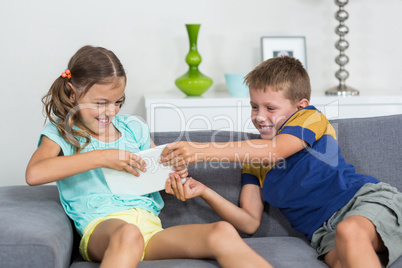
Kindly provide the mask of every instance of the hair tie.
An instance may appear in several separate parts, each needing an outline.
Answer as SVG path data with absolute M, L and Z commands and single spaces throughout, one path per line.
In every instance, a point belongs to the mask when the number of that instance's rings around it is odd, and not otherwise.
M 71 77 L 71 73 L 69 69 L 66 69 L 65 72 L 64 71 L 61 75 L 61 77 L 66 78 L 64 77 L 68 77 L 69 80 Z

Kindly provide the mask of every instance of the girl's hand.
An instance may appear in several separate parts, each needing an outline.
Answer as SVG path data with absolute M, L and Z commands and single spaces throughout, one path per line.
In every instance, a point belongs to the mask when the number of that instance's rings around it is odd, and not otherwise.
M 202 159 L 196 159 L 199 157 L 198 153 L 202 147 L 200 143 L 196 143 L 192 142 L 191 143 L 183 141 L 173 143 L 166 145 L 161 154 L 161 158 L 160 163 L 163 163 L 165 165 L 172 165 L 176 167 L 192 164 L 202 161 Z
M 110 168 L 130 173 L 138 177 L 140 175 L 138 171 L 139 170 L 146 172 L 146 162 L 139 156 L 137 154 L 122 150 L 116 149 L 107 149 L 105 150 L 101 150 L 102 162 L 104 167 Z
M 179 200 L 184 201 L 200 196 L 202 196 L 205 191 L 207 188 L 205 185 L 197 181 L 190 177 L 188 178 L 184 184 L 182 184 L 181 179 L 179 175 L 175 173 L 171 173 L 169 177 L 166 182 L 165 188 L 165 192 L 172 195 L 176 196 Z

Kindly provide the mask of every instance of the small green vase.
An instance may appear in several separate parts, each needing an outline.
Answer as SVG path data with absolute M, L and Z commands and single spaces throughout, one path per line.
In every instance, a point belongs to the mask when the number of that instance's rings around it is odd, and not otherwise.
M 185 59 L 186 62 L 189 66 L 189 70 L 183 75 L 175 80 L 175 83 L 178 88 L 188 96 L 199 96 L 209 89 L 213 83 L 212 79 L 204 75 L 199 71 L 198 67 L 202 60 L 200 55 L 197 49 L 197 41 L 200 24 L 186 24 L 187 31 L 189 37 L 190 49 Z

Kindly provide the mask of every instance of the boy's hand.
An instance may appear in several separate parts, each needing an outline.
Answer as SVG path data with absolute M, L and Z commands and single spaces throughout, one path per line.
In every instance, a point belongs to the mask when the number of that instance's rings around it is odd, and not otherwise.
M 175 173 L 171 173 L 169 178 L 167 179 L 165 187 L 165 192 L 172 195 L 176 196 L 178 200 L 185 201 L 200 196 L 205 192 L 206 186 L 190 177 L 188 178 L 184 184 L 182 184 L 181 179 L 179 175 Z
M 107 149 L 105 150 L 100 150 L 102 162 L 102 166 L 105 167 L 122 171 L 125 171 L 134 175 L 138 177 L 140 175 L 138 170 L 145 172 L 146 170 L 146 162 L 137 154 L 122 150 L 114 149 Z
M 176 167 L 186 165 L 193 164 L 199 161 L 196 157 L 201 148 L 201 144 L 192 142 L 191 145 L 189 142 L 181 141 L 179 142 L 173 143 L 166 145 L 161 154 L 161 158 L 160 163 L 163 163 L 165 165 L 172 165 Z M 200 145 L 198 149 L 197 145 Z

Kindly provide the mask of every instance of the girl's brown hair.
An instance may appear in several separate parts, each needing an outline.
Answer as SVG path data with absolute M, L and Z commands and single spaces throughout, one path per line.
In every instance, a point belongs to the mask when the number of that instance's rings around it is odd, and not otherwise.
M 126 75 L 123 67 L 120 61 L 113 52 L 102 47 L 84 46 L 77 51 L 70 60 L 67 68 L 71 73 L 71 79 L 59 77 L 54 81 L 47 94 L 42 99 L 46 116 L 57 128 L 62 137 L 69 143 L 75 147 L 77 154 L 90 143 L 90 137 L 88 133 L 83 131 L 84 127 L 78 117 L 78 109 L 70 99 L 71 94 L 74 93 L 77 99 L 85 95 L 94 84 L 107 84 L 111 83 L 117 78 L 123 78 L 126 83 Z M 85 143 L 81 147 L 80 139 Z M 74 87 L 74 92 L 69 84 L 69 83 Z M 76 125 L 79 129 L 73 128 Z
M 276 91 L 283 91 L 284 96 L 294 104 L 303 99 L 310 100 L 311 90 L 310 80 L 307 72 L 299 60 L 295 58 L 287 56 L 281 56 L 269 59 L 263 62 L 259 65 L 256 68 L 246 75 L 245 80 L 246 85 L 248 86 L 250 90 L 261 90 L 265 91 L 269 85 Z

